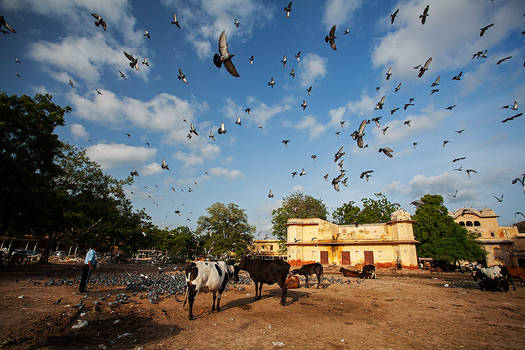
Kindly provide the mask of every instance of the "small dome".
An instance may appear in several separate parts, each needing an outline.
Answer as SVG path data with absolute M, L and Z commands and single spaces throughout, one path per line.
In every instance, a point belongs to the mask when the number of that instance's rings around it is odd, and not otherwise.
M 399 209 L 392 213 L 391 217 L 391 221 L 402 221 L 411 220 L 411 215 L 406 211 L 402 209 Z

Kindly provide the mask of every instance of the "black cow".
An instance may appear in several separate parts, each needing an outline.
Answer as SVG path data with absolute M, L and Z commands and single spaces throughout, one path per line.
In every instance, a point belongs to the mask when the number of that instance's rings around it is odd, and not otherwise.
M 365 265 L 362 270 L 361 273 L 360 278 L 375 279 L 376 275 L 375 270 L 375 266 L 373 265 Z
M 319 263 L 310 263 L 312 264 L 307 264 L 302 266 L 301 268 L 292 270 L 292 274 L 296 275 L 296 274 L 304 276 L 306 280 L 306 285 L 307 289 L 309 287 L 308 280 L 309 275 L 313 275 L 314 274 L 316 275 L 318 280 L 318 284 L 317 288 L 319 288 L 323 275 L 323 266 Z
M 513 289 L 515 290 L 515 287 L 511 278 L 510 274 L 505 266 L 491 266 L 493 267 L 485 268 L 475 267 L 472 274 L 475 281 L 478 281 L 479 286 L 481 290 L 501 291 L 508 292 L 509 290 L 509 283 L 512 284 Z
M 258 260 L 245 257 L 240 262 L 235 271 L 235 278 L 238 279 L 238 274 L 239 270 L 244 270 L 248 272 L 255 285 L 255 300 L 260 300 L 263 284 L 263 283 L 272 284 L 277 283 L 282 291 L 280 304 L 284 306 L 286 301 L 287 292 L 286 279 L 289 273 L 290 265 L 286 262 L 280 259 L 272 260 Z

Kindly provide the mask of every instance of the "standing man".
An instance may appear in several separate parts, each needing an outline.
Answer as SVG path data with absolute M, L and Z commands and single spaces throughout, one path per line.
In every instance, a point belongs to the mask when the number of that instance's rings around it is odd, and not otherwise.
M 86 288 L 90 278 L 93 269 L 95 268 L 96 262 L 95 250 L 91 248 L 90 248 L 87 253 L 85 258 L 84 265 L 82 270 L 82 274 L 80 284 L 79 291 L 82 292 L 86 292 Z

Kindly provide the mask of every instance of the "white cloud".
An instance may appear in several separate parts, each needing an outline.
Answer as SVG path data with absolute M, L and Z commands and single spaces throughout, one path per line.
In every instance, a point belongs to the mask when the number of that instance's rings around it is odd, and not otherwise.
M 143 162 L 148 160 L 155 156 L 157 150 L 154 148 L 136 147 L 123 144 L 118 144 L 114 143 L 110 144 L 99 143 L 88 147 L 86 152 L 89 158 L 101 165 L 105 169 L 114 168 L 124 164 L 130 164 Z
M 246 99 L 246 106 L 237 105 L 231 98 L 226 98 L 226 105 L 221 108 L 222 113 L 227 117 L 233 120 L 240 116 L 243 123 L 247 122 L 259 125 L 265 126 L 268 121 L 272 119 L 276 115 L 291 110 L 290 104 L 283 101 L 274 105 L 268 105 L 251 96 Z M 250 115 L 248 118 L 244 110 L 248 107 L 251 109 Z
M 230 170 L 220 167 L 214 167 L 216 168 L 211 168 L 208 173 L 212 176 L 222 177 L 227 178 L 232 180 L 238 178 L 242 178 L 245 176 L 239 170 L 235 169 Z
M 298 76 L 301 86 L 305 87 L 309 86 L 314 85 L 315 81 L 324 78 L 326 74 L 327 70 L 327 59 L 316 54 L 309 53 L 304 56 L 302 60 L 302 66 L 299 72 Z
M 197 165 L 203 164 L 204 162 L 204 158 L 193 153 L 186 153 L 181 151 L 177 151 L 174 155 L 173 153 L 173 158 L 182 162 L 183 162 L 186 167 L 191 167 Z
M 143 166 L 141 170 L 140 175 L 148 176 L 149 175 L 157 174 L 162 172 L 162 168 L 160 164 L 155 162 L 153 162 L 149 164 Z
M 200 59 L 210 59 L 213 54 L 212 47 L 216 48 L 218 39 L 221 32 L 226 31 L 230 49 L 235 54 L 238 40 L 245 41 L 252 37 L 255 27 L 262 27 L 273 18 L 273 7 L 267 6 L 262 2 L 258 2 L 254 0 L 202 0 L 190 2 L 179 0 L 163 0 L 162 3 L 168 8 L 177 13 L 177 17 L 183 29 L 187 28 L 192 30 L 184 30 L 187 40 L 192 44 Z M 240 22 L 239 29 L 234 26 L 234 18 L 238 18 Z
M 300 185 L 296 185 L 293 187 L 292 188 L 291 192 L 302 192 L 304 188 L 303 186 L 299 184 Z
M 392 66 L 395 79 L 416 79 L 417 73 L 412 67 L 425 62 L 429 56 L 433 58 L 429 71 L 424 74 L 427 79 L 434 79 L 437 72 L 441 70 L 458 69 L 463 67 L 471 61 L 471 54 L 483 49 L 491 49 L 503 40 L 512 32 L 521 28 L 523 9 L 519 1 L 511 1 L 496 5 L 492 2 L 472 0 L 459 1 L 453 0 L 442 0 L 430 3 L 429 16 L 425 25 L 421 24 L 418 15 L 429 2 L 425 0 L 399 1 L 393 8 L 400 9 L 393 26 L 385 24 L 389 31 L 385 36 L 381 38 L 372 50 L 372 61 L 375 66 Z M 496 23 L 480 38 L 480 28 L 491 23 Z
M 89 138 L 89 134 L 86 130 L 83 125 L 76 123 L 74 123 L 70 125 L 70 131 L 73 136 L 74 140 L 86 140 Z
M 362 5 L 363 0 L 328 0 L 326 3 L 322 20 L 322 22 L 325 26 L 330 27 L 333 25 L 341 26 L 339 25 L 345 24 L 351 21 L 353 17 L 354 12 Z
M 293 123 L 289 121 L 285 122 L 285 126 L 293 127 L 299 130 L 309 130 L 309 138 L 313 139 L 317 138 L 327 130 L 330 128 L 340 128 L 340 121 L 342 121 L 342 118 L 345 111 L 344 107 L 336 109 L 332 109 L 329 111 L 330 119 L 328 122 L 324 123 L 317 121 L 316 117 L 312 115 L 305 116 L 298 122 Z

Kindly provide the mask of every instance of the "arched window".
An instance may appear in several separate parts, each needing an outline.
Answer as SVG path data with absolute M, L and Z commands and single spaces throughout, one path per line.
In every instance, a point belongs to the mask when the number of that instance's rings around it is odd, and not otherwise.
M 458 223 L 462 226 L 465 226 L 465 222 L 461 221 Z
M 490 232 L 491 237 L 495 237 L 495 233 L 494 232 Z
M 474 226 L 480 226 L 480 222 L 478 221 L 474 221 Z
M 466 226 L 473 226 L 472 222 L 471 221 L 467 221 L 466 224 Z

